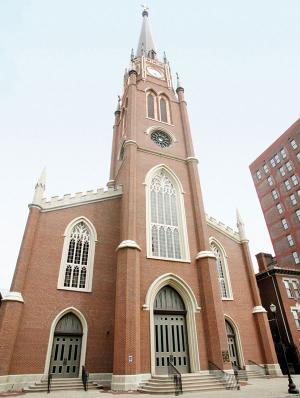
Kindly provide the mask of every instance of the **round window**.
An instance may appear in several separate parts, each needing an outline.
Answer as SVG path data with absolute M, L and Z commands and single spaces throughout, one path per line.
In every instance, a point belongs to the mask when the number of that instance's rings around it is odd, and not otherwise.
M 151 137 L 152 141 L 153 141 L 162 148 L 165 148 L 171 145 L 172 141 L 170 136 L 166 133 L 164 131 L 158 130 L 156 130 L 151 133 Z

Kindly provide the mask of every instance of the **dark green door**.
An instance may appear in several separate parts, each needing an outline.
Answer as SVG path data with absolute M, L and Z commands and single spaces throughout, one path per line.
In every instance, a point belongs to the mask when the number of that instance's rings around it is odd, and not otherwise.
M 78 377 L 79 375 L 82 335 L 82 327 L 78 318 L 74 314 L 70 313 L 64 316 L 58 323 L 55 330 L 52 350 L 50 367 L 50 371 L 55 378 L 67 378 Z

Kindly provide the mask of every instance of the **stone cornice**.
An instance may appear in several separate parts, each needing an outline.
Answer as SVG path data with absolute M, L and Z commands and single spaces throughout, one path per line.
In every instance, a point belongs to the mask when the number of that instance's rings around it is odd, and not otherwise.
M 268 276 L 283 275 L 300 276 L 300 270 L 292 269 L 288 269 L 276 267 L 274 267 L 270 269 L 262 272 L 260 272 L 255 275 L 257 280 L 265 279 L 267 275 Z
M 240 239 L 239 234 L 236 230 L 235 232 L 231 227 L 225 225 L 225 224 L 206 214 L 206 218 L 207 224 L 216 230 L 227 236 L 233 240 L 238 243 L 242 243 Z

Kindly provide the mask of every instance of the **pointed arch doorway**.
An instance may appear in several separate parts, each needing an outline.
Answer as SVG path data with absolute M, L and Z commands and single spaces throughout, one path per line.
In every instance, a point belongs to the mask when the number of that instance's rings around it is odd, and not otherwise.
M 236 334 L 234 329 L 232 325 L 226 320 L 225 321 L 227 335 L 229 352 L 230 360 L 233 366 L 240 368 L 239 351 L 238 347 Z
M 189 373 L 190 369 L 189 363 L 188 342 L 188 338 L 186 324 L 186 314 L 187 312 L 183 301 L 178 292 L 170 286 L 168 285 L 162 288 L 158 293 L 155 299 L 153 308 L 154 314 L 154 327 L 155 349 L 155 374 L 167 374 L 168 370 L 168 359 L 172 354 L 173 358 L 173 363 L 180 372 L 181 373 Z
M 69 312 L 62 317 L 58 322 L 55 328 L 50 363 L 50 373 L 56 378 L 70 378 L 79 376 L 82 339 L 83 331 L 81 322 L 74 313 Z

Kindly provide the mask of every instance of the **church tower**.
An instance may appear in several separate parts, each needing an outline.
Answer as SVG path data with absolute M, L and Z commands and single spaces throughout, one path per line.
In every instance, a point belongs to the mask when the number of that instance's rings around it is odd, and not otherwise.
M 76 380 L 81 376 L 83 365 L 89 372 L 90 378 L 117 391 L 137 390 L 142 382 L 154 376 L 167 374 L 169 358 L 180 373 L 197 375 L 218 368 L 231 372 L 235 368 L 251 370 L 255 363 L 266 365 L 270 374 L 280 374 L 265 311 L 261 304 L 254 277 L 244 224 L 238 213 L 238 232 L 205 214 L 198 172 L 198 161 L 194 152 L 184 89 L 178 77 L 174 88 L 168 58 L 158 56 L 150 30 L 148 10 L 144 7 L 142 27 L 136 52 L 132 51 L 129 67 L 125 72 L 123 90 L 115 113 L 110 172 L 107 188 L 48 199 L 43 197 L 46 186 L 46 177 L 44 171 L 37 183 L 10 292 L 3 300 L 0 310 L 0 389 L 22 388 L 53 375 L 53 379 L 68 378 Z

